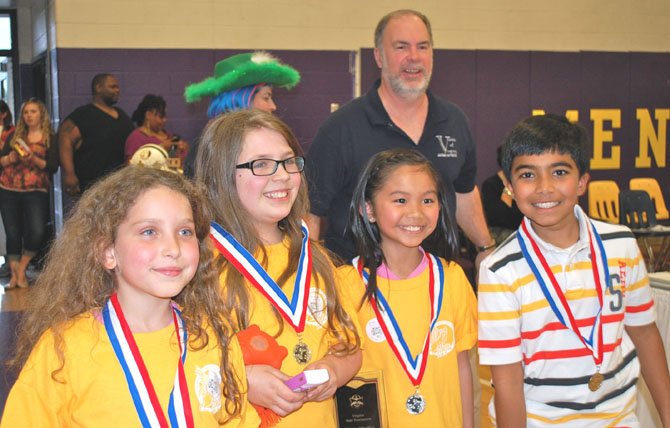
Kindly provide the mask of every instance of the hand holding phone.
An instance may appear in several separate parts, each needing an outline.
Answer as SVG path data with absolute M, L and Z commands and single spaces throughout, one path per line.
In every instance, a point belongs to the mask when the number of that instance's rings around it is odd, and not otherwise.
M 304 392 L 309 390 L 328 381 L 329 379 L 328 371 L 325 369 L 315 369 L 311 370 L 306 370 L 284 382 L 293 392 Z

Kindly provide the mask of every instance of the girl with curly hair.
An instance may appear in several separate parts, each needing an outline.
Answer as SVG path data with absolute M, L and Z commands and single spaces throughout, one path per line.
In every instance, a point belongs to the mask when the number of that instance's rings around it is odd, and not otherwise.
M 246 413 L 246 380 L 239 343 L 231 336 L 230 323 L 219 295 L 216 269 L 212 266 L 212 250 L 209 244 L 209 208 L 200 189 L 179 175 L 149 168 L 131 166 L 110 175 L 85 192 L 48 255 L 45 268 L 28 300 L 30 306 L 20 325 L 20 336 L 13 365 L 23 368 L 9 395 L 1 426 L 94 426 L 98 427 L 141 426 L 173 426 L 205 427 L 225 424 L 259 426 L 255 412 Z

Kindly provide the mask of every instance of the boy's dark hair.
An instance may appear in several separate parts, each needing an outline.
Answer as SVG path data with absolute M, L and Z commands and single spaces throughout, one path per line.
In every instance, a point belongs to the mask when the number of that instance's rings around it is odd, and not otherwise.
M 511 169 L 513 161 L 517 156 L 532 155 L 538 155 L 550 152 L 569 154 L 576 164 L 578 168 L 580 176 L 587 172 L 588 160 L 587 150 L 589 139 L 587 132 L 583 126 L 578 123 L 571 123 L 566 117 L 554 114 L 546 114 L 526 118 L 517 124 L 506 137 L 502 147 L 501 160 L 502 169 L 507 179 L 511 180 Z
M 378 224 L 370 222 L 367 214 L 366 203 L 371 201 L 376 193 L 384 184 L 391 173 L 401 166 L 416 166 L 425 170 L 435 180 L 440 207 L 440 212 L 435 230 L 426 238 L 422 244 L 426 251 L 450 261 L 458 258 L 458 242 L 455 223 L 450 213 L 447 203 L 446 188 L 440 176 L 435 170 L 429 160 L 416 150 L 410 149 L 392 149 L 378 153 L 370 159 L 361 174 L 357 185 L 354 191 L 349 214 L 349 231 L 354 240 L 357 252 L 364 266 L 370 270 L 370 274 L 365 294 L 362 300 L 367 300 L 376 293 L 376 269 L 385 262 L 381 247 L 381 237 Z

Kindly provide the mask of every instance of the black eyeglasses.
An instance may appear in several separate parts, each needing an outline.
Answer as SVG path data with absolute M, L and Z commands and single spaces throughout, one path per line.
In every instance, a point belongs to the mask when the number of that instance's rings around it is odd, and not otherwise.
M 253 175 L 258 176 L 266 176 L 273 175 L 277 170 L 280 163 L 287 173 L 299 173 L 303 171 L 305 163 L 304 157 L 300 156 L 296 156 L 281 161 L 272 159 L 257 159 L 241 164 L 236 165 L 236 169 L 250 169 Z

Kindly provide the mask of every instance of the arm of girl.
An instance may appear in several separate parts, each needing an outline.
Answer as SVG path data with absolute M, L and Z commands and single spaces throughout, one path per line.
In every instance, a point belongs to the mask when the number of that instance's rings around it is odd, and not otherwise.
M 11 151 L 5 156 L 1 157 L 2 166 L 5 166 L 10 165 L 17 162 L 18 160 L 18 155 L 15 151 Z
M 516 428 L 522 428 L 526 427 L 527 417 L 523 384 L 523 370 L 521 362 L 511 364 L 491 366 L 491 370 L 494 387 L 494 401 L 497 426 L 501 428 L 513 427 Z
M 333 397 L 337 388 L 345 384 L 357 373 L 361 366 L 362 362 L 362 352 L 360 349 L 354 353 L 339 357 L 333 354 L 329 354 L 317 361 L 307 366 L 306 369 L 317 369 L 322 368 L 327 370 L 330 378 L 327 382 L 312 389 L 307 392 L 307 401 L 322 401 Z
M 43 159 L 36 155 L 35 153 L 31 152 L 31 154 L 25 158 L 25 163 L 29 162 L 39 169 L 42 170 L 46 168 L 47 164 L 46 160 Z
M 45 160 L 45 165 L 44 169 L 50 174 L 55 174 L 60 166 L 58 140 L 55 134 L 50 135 L 50 143 Z
M 463 428 L 474 428 L 474 400 L 473 391 L 472 374 L 470 362 L 469 351 L 465 350 L 458 353 L 457 356 L 457 360 L 459 372 L 459 378 L 461 397 L 463 424 Z
M 268 365 L 245 365 L 247 379 L 249 387 L 248 400 L 253 404 L 265 407 L 273 411 L 278 415 L 283 417 L 301 408 L 305 400 L 306 393 L 295 393 L 283 383 L 291 377 Z

